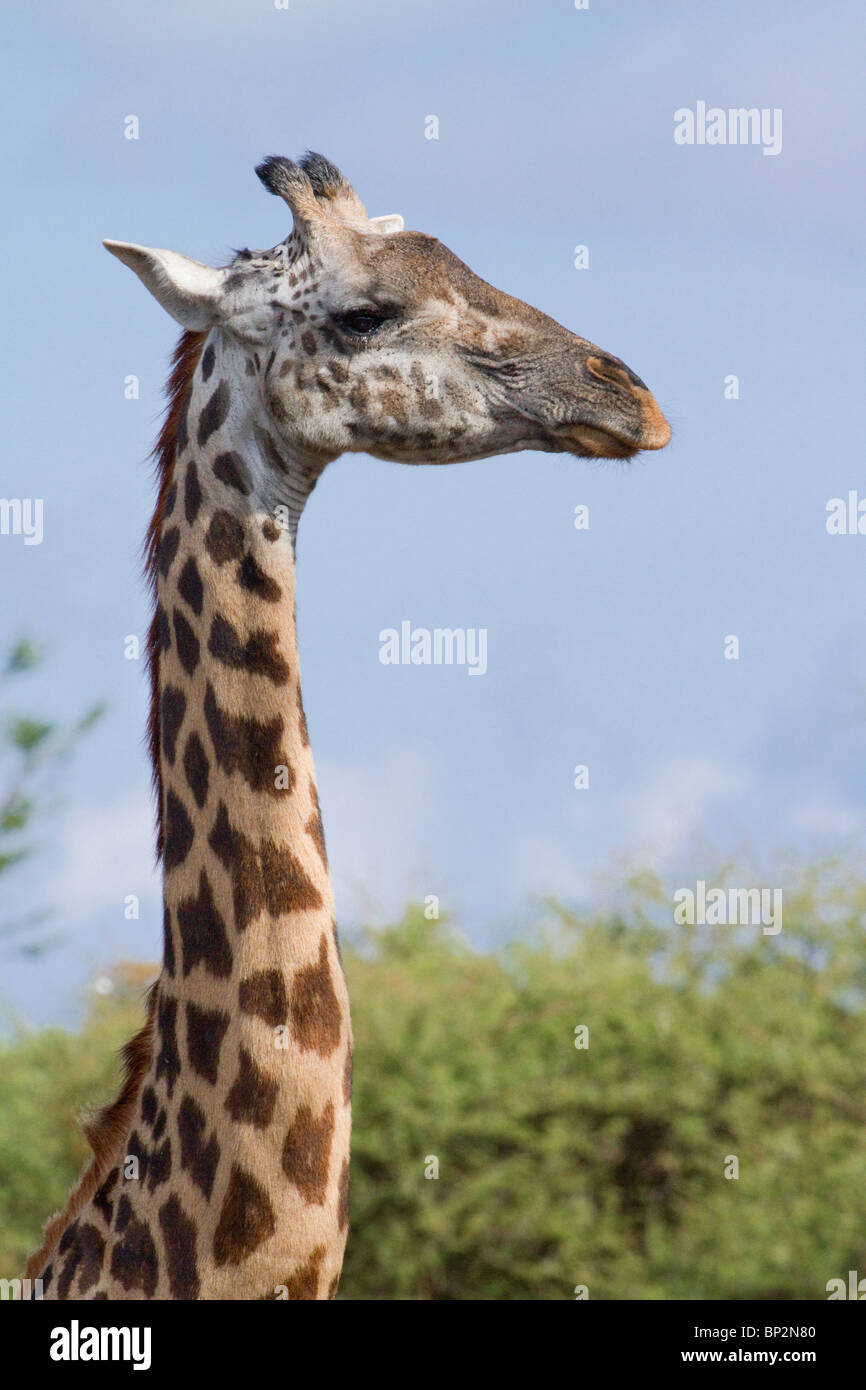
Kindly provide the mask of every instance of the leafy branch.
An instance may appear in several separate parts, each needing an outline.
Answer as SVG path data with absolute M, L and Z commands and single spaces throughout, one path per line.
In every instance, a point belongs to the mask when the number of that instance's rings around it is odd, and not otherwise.
M 39 816 L 55 811 L 60 803 L 56 788 L 59 773 L 80 740 L 101 718 L 107 707 L 98 702 L 70 725 L 12 712 L 0 722 L 0 876 L 18 868 L 30 858 L 37 846 L 33 838 L 35 822 Z M 38 955 L 60 940 L 59 936 L 32 935 L 51 917 L 49 909 L 36 909 L 27 913 L 0 919 L 0 940 L 11 940 L 11 948 L 19 954 Z M 22 637 L 12 647 L 0 671 L 0 689 L 4 692 L 21 676 L 39 667 L 44 659 L 41 650 L 28 638 Z

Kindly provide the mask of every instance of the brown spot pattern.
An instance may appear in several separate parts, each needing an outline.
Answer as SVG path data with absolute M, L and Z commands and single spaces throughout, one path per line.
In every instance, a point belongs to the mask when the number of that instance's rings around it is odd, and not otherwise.
M 161 652 L 165 652 L 169 650 L 171 646 L 171 640 L 170 629 L 167 615 L 162 605 L 158 603 L 156 608 L 155 617 L 155 632 L 158 645 Z
M 214 1257 L 217 1265 L 239 1264 L 276 1230 L 276 1220 L 271 1203 L 264 1189 L 251 1174 L 234 1163 L 231 1173 L 218 1224 L 214 1236 Z
M 164 531 L 158 547 L 158 566 L 163 578 L 167 577 L 179 546 L 180 536 L 180 531 L 177 526 L 173 526 Z
M 114 1167 L 94 1194 L 93 1205 L 103 1218 L 108 1227 L 111 1223 L 115 1206 L 111 1199 L 111 1195 L 119 1177 L 120 1167 Z
M 180 1071 L 180 1058 L 177 1045 L 176 1034 L 177 1000 L 165 995 L 160 990 L 157 1008 L 157 1028 L 160 1044 L 156 1060 L 155 1076 L 158 1081 L 165 1074 L 168 1097 L 172 1097 L 174 1086 Z
M 170 978 L 174 979 L 175 973 L 175 955 L 170 910 L 164 902 L 163 923 L 163 960 L 166 971 Z
M 202 1008 L 191 1002 L 186 1003 L 187 1033 L 187 1053 L 190 1064 L 195 1071 L 211 1084 L 217 1083 L 221 1046 L 230 1020 L 228 1014 L 222 1011 Z
M 225 1101 L 225 1108 L 236 1122 L 248 1123 L 257 1128 L 265 1128 L 270 1124 L 279 1089 L 278 1083 L 259 1068 L 247 1050 L 241 1046 L 240 1051 L 238 1075 Z
M 130 1221 L 122 1240 L 113 1247 L 110 1269 L 112 1276 L 126 1290 L 141 1289 L 148 1300 L 153 1297 L 157 1287 L 158 1269 L 156 1249 L 148 1227 L 143 1221 L 133 1217 Z
M 282 591 L 279 585 L 265 573 L 252 554 L 248 552 L 244 557 L 239 567 L 238 578 L 241 585 L 261 599 L 268 602 L 278 602 L 282 596 Z
M 204 703 L 205 716 L 217 763 L 228 775 L 237 770 L 253 791 L 263 791 L 276 796 L 283 794 L 275 786 L 276 767 L 289 765 L 287 756 L 280 745 L 284 727 L 281 715 L 265 721 L 246 715 L 235 716 L 224 711 L 218 703 L 212 685 L 208 682 Z
M 192 845 L 194 837 L 194 830 L 192 822 L 183 804 L 173 790 L 169 789 L 166 796 L 165 839 L 163 856 L 166 870 L 171 870 L 184 862 Z
M 209 839 L 210 845 L 232 878 L 235 925 L 241 931 L 265 908 L 271 916 L 321 906 L 321 896 L 290 851 L 264 840 L 257 851 L 251 840 L 232 826 L 224 803 L 220 803 L 216 821 Z
M 183 757 L 183 765 L 187 781 L 199 809 L 203 809 L 208 794 L 210 765 L 202 743 L 197 733 L 193 730 L 187 739 Z
M 323 1205 L 326 1193 L 330 1152 L 334 1127 L 334 1106 L 330 1100 L 318 1120 L 308 1105 L 301 1105 L 285 1138 L 282 1154 L 282 1166 L 287 1177 L 297 1187 L 308 1202 Z
M 196 615 L 201 616 L 203 605 L 203 585 L 195 559 L 191 555 L 185 563 L 178 581 L 178 589 L 181 595 Z
M 233 958 L 223 919 L 216 906 L 208 877 L 203 867 L 200 871 L 198 894 L 184 899 L 177 906 L 177 918 L 180 934 L 183 974 L 185 979 L 198 963 L 202 963 L 210 974 L 218 978 L 226 978 L 231 974 Z
M 156 1094 L 152 1086 L 148 1085 L 143 1088 L 141 1099 L 141 1116 L 145 1123 L 152 1129 L 158 1108 Z
M 177 1120 L 180 1143 L 180 1158 L 181 1168 L 189 1172 L 191 1179 L 202 1192 L 206 1199 L 210 1199 L 220 1156 L 220 1148 L 214 1133 L 205 1143 L 206 1118 L 201 1106 L 187 1094 L 180 1105 Z
M 216 614 L 213 621 L 207 650 L 214 658 L 232 669 L 245 670 L 253 674 L 263 674 L 278 686 L 287 683 L 290 674 L 288 665 L 277 650 L 279 638 L 277 633 L 256 628 L 244 643 L 232 624 L 220 614 Z
M 287 1018 L 288 1002 L 284 980 L 282 973 L 276 969 L 257 971 L 241 981 L 239 988 L 239 1004 L 242 1011 L 261 1018 L 273 1028 L 285 1023 Z
M 236 451 L 228 451 L 218 455 L 213 464 L 213 470 L 216 477 L 226 485 L 246 496 L 250 495 L 252 488 L 252 483 L 248 467 L 241 456 Z
M 199 447 L 203 447 L 215 431 L 221 427 L 228 415 L 230 396 L 228 385 L 224 380 L 220 382 L 202 410 L 199 419 L 197 437 Z
M 132 1206 L 128 1196 L 124 1193 L 120 1198 L 118 1205 L 118 1211 L 115 1229 L 117 1233 L 122 1234 L 128 1226 L 132 1218 L 133 1212 Z
M 184 498 L 185 514 L 188 525 L 192 526 L 196 520 L 202 501 L 202 491 L 195 462 L 191 460 L 187 466 L 184 484 Z
M 194 1223 L 185 1213 L 175 1193 L 159 1209 L 159 1222 L 163 1237 L 167 1272 L 172 1298 L 176 1300 L 196 1300 L 199 1296 L 200 1287 L 196 1258 L 196 1231 Z
M 81 1223 L 77 1237 L 78 1257 L 76 1261 L 79 1267 L 77 1292 L 79 1296 L 86 1294 L 97 1282 L 101 1274 L 106 1245 L 105 1239 L 91 1223 Z
M 175 608 L 173 612 L 174 631 L 178 654 L 185 671 L 190 677 L 198 666 L 200 656 L 200 643 L 191 625 L 179 609 Z
M 151 1150 L 148 1155 L 147 1166 L 147 1180 L 148 1190 L 152 1194 L 157 1186 L 168 1181 L 172 1171 L 170 1138 L 166 1138 L 162 1145 Z
M 163 690 L 161 702 L 161 731 L 162 743 L 169 765 L 173 765 L 176 754 L 176 743 L 186 710 L 186 696 L 177 688 L 167 684 Z
M 327 868 L 328 864 L 322 819 L 316 788 L 312 784 L 311 794 L 315 810 L 306 823 L 305 830 L 312 840 L 325 868 Z
M 220 508 L 213 514 L 205 536 L 205 545 L 211 557 L 219 567 L 231 560 L 240 558 L 244 547 L 244 531 L 241 522 L 229 512 Z
M 291 999 L 291 1017 L 293 1037 L 304 1050 L 315 1050 L 322 1056 L 329 1056 L 339 1044 L 341 1032 L 341 1011 L 333 986 L 328 957 L 327 936 L 322 932 L 318 962 L 298 970 L 295 976 Z
M 81 1257 L 81 1248 L 78 1237 L 79 1226 L 80 1222 L 77 1218 L 65 1231 L 58 1245 L 58 1253 L 66 1256 L 65 1263 L 58 1277 L 57 1290 L 57 1297 L 61 1300 L 67 1300 Z
M 320 1267 L 326 1251 L 324 1246 L 318 1246 L 314 1250 L 305 1264 L 299 1267 L 285 1282 L 289 1300 L 295 1301 L 302 1300 L 313 1300 L 317 1299 Z

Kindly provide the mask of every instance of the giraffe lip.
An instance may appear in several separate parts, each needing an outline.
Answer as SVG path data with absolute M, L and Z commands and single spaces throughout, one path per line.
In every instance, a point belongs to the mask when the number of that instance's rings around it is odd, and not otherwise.
M 557 434 L 557 438 L 566 449 L 580 457 L 630 458 L 639 452 L 641 445 L 632 435 L 617 431 L 608 427 L 603 428 L 584 424 L 571 424 Z

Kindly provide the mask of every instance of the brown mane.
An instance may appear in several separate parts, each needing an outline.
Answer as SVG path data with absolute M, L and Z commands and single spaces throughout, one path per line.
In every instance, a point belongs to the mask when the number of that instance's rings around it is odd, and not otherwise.
M 171 369 L 166 389 L 168 401 L 165 417 L 153 452 L 158 488 L 156 505 L 146 536 L 143 551 L 145 573 L 155 605 L 158 555 L 164 518 L 174 480 L 174 470 L 179 430 L 183 421 L 184 427 L 189 390 L 207 333 L 187 330 L 182 333 L 173 354 Z M 152 765 L 153 786 L 156 804 L 156 851 L 158 861 L 163 851 L 162 786 L 160 763 L 159 691 L 160 652 L 157 614 L 155 606 L 147 641 L 147 664 L 150 680 L 150 703 L 148 723 L 147 744 Z
M 81 1125 L 94 1155 L 71 1192 L 66 1207 L 45 1223 L 42 1246 L 28 1258 L 24 1277 L 34 1279 L 39 1275 L 65 1230 L 91 1199 L 110 1170 L 130 1129 L 138 1096 L 150 1063 L 158 985 L 158 980 L 148 988 L 145 1025 L 122 1047 L 123 1079 L 117 1097 Z M 174 468 L 180 430 L 184 422 L 189 390 L 206 335 L 202 332 L 184 331 L 174 351 L 166 392 L 169 401 L 154 451 L 158 489 L 155 509 L 146 534 L 144 549 L 145 573 L 155 604 L 158 554 L 163 523 L 174 481 Z M 157 617 L 155 610 L 147 638 L 147 665 L 150 681 L 150 705 L 147 734 L 156 803 L 156 837 L 157 859 L 161 858 L 163 845 L 159 710 L 159 647 Z

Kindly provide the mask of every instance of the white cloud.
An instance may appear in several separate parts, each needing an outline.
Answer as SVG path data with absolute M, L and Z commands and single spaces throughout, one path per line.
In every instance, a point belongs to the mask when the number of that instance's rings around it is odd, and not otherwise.
M 566 845 L 552 836 L 540 834 L 521 835 L 513 851 L 511 880 L 508 886 L 510 899 L 522 902 L 528 897 L 555 897 L 567 902 L 574 902 L 589 897 L 594 885 L 594 878 Z
M 405 749 L 390 754 L 379 763 L 318 763 L 317 773 L 338 912 L 343 921 L 384 920 L 401 914 L 408 900 L 436 890 L 426 825 L 435 801 L 435 772 L 431 761 L 418 750 Z
M 660 867 L 695 845 L 699 837 L 707 837 L 711 831 L 711 821 L 726 827 L 745 825 L 745 814 L 752 788 L 752 777 L 743 769 L 731 768 L 708 757 L 676 759 L 661 765 L 646 784 L 625 797 L 626 826 L 625 843 L 638 857 L 651 858 Z
M 862 834 L 866 831 L 866 818 L 862 810 L 830 795 L 818 796 L 793 807 L 786 818 L 786 823 L 796 835 L 808 837 L 810 841 L 822 841 L 828 838 L 838 840 Z
M 108 907 L 115 907 L 122 914 L 124 898 L 130 894 L 138 895 L 142 903 L 161 900 L 160 878 L 154 867 L 154 826 L 150 796 L 138 794 L 104 807 L 91 807 L 79 812 L 65 824 L 61 850 L 61 869 L 50 893 L 62 921 L 85 918 Z

